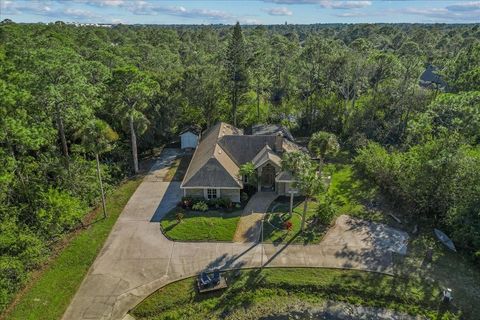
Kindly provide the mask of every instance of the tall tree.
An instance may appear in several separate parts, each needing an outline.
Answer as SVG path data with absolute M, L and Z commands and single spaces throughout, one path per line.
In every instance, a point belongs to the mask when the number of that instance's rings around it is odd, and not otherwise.
M 299 189 L 300 193 L 305 196 L 302 218 L 301 229 L 303 231 L 305 226 L 306 214 L 309 201 L 314 197 L 324 190 L 324 185 L 321 179 L 320 174 L 319 166 L 310 159 L 308 155 L 302 152 L 293 152 L 285 154 L 282 160 L 282 165 L 283 169 L 292 172 L 295 179 L 294 186 Z
M 134 173 L 137 174 L 139 170 L 138 163 L 137 138 L 137 131 L 141 134 L 145 131 L 148 124 L 148 121 L 143 112 L 146 110 L 159 87 L 158 83 L 150 78 L 149 75 L 141 71 L 134 67 L 124 67 L 113 70 L 112 79 L 110 84 L 111 94 L 111 100 L 113 112 L 119 115 L 124 121 L 128 122 L 128 130 L 130 134 L 132 156 Z
M 82 118 L 89 117 L 98 104 L 96 87 L 89 82 L 84 72 L 85 63 L 77 53 L 68 48 L 55 48 L 51 49 L 41 49 L 34 52 L 37 74 L 38 84 L 36 88 L 39 100 L 39 103 L 46 105 L 51 109 L 50 113 L 54 119 L 60 140 L 63 154 L 66 160 L 66 164 L 68 167 L 69 151 L 67 135 L 66 121 L 69 122 L 71 132 L 82 125 Z
M 337 139 L 335 135 L 331 133 L 323 131 L 320 131 L 313 134 L 309 142 L 308 146 L 309 150 L 319 158 L 323 162 L 327 156 L 333 156 L 339 152 L 340 146 Z
M 106 204 L 100 165 L 99 155 L 111 149 L 111 143 L 118 139 L 118 134 L 114 131 L 111 128 L 106 122 L 98 119 L 94 119 L 89 122 L 81 132 L 82 143 L 87 152 L 95 154 L 97 174 L 101 196 L 103 213 L 105 219 L 107 216 Z
M 233 29 L 227 52 L 227 59 L 226 64 L 229 83 L 229 91 L 231 103 L 231 111 L 233 123 L 236 127 L 237 123 L 237 108 L 241 101 L 242 95 L 248 90 L 248 83 L 246 59 L 246 52 L 243 34 L 239 22 L 237 22 Z
M 271 55 L 270 48 L 265 38 L 265 32 L 264 28 L 258 27 L 251 36 L 251 41 L 248 43 L 249 47 L 249 77 L 252 81 L 256 97 L 257 124 L 262 122 L 260 108 L 262 97 L 271 80 Z

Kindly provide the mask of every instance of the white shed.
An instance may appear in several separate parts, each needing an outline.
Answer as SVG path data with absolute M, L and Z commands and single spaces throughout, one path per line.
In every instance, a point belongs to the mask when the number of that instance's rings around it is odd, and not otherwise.
M 199 138 L 198 130 L 190 128 L 189 128 L 185 130 L 180 134 L 181 142 L 181 149 L 194 149 L 197 147 Z

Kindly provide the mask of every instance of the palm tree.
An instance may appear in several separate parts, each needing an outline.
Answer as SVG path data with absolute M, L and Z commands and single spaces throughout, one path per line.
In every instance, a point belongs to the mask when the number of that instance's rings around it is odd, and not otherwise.
M 118 139 L 118 134 L 105 122 L 99 119 L 95 119 L 88 122 L 81 133 L 82 143 L 87 152 L 95 154 L 97 174 L 101 196 L 104 219 L 107 217 L 106 203 L 100 166 L 99 155 L 110 150 L 112 142 Z
M 324 185 L 321 180 L 319 172 L 319 166 L 304 153 L 300 152 L 293 152 L 285 154 L 282 160 L 282 168 L 291 172 L 295 178 L 295 182 L 294 185 L 305 197 L 303 212 L 302 216 L 301 231 L 304 231 L 308 202 L 315 196 L 324 190 Z

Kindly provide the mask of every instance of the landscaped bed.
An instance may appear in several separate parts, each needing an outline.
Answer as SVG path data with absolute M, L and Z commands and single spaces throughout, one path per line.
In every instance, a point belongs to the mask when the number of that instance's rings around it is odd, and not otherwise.
M 162 219 L 160 223 L 163 233 L 172 240 L 187 241 L 232 241 L 238 222 L 242 213 L 241 209 L 232 211 L 224 210 L 209 210 L 205 212 L 194 211 L 177 207 L 172 210 Z M 177 213 L 183 214 L 181 221 L 177 220 Z
M 428 282 L 422 282 L 407 278 L 399 278 L 368 272 L 310 268 L 274 268 L 268 269 L 224 273 L 229 281 L 229 288 L 220 292 L 208 294 L 198 294 L 195 288 L 195 277 L 173 283 L 157 291 L 136 307 L 131 313 L 137 320 L 146 319 L 275 319 L 275 316 L 284 315 L 295 309 L 313 309 L 321 307 L 326 301 L 344 302 L 349 304 L 396 310 L 403 313 L 418 314 L 434 319 L 440 314 L 445 319 L 455 319 L 446 306 L 439 303 L 440 288 Z
M 294 200 L 292 215 L 289 214 L 290 200 L 286 197 L 279 197 L 271 204 L 267 212 L 264 222 L 264 226 L 263 242 L 271 242 L 275 244 L 291 242 L 296 243 L 319 243 L 328 226 L 323 225 L 315 221 L 315 217 L 318 204 L 316 201 L 309 201 L 307 205 L 307 211 L 305 229 L 305 233 L 300 233 L 304 204 L 303 198 L 297 196 Z

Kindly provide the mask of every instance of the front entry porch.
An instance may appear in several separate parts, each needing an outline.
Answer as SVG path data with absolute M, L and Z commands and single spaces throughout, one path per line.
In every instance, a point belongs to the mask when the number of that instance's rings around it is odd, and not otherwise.
M 258 168 L 259 182 L 258 190 L 261 191 L 276 191 L 275 176 L 276 178 L 276 169 L 272 164 L 268 163 L 265 166 Z

